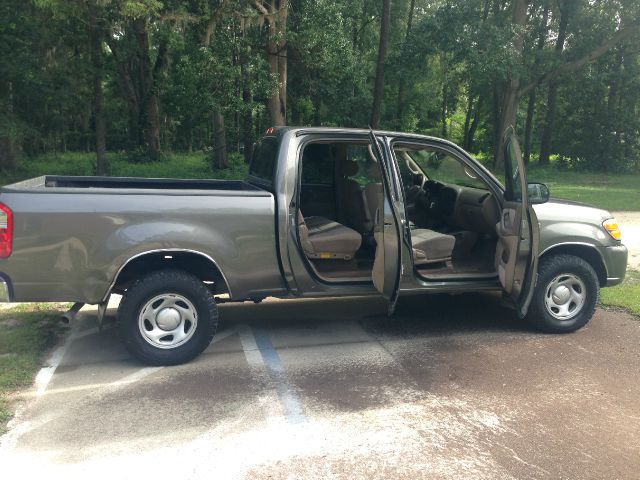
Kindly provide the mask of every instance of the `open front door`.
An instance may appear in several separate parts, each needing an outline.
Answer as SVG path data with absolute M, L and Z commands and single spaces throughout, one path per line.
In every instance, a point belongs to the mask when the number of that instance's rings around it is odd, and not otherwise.
M 401 263 L 400 256 L 400 240 L 397 216 L 394 210 L 394 195 L 398 195 L 394 187 L 394 179 L 392 167 L 388 158 L 384 156 L 381 143 L 372 131 L 370 131 L 371 151 L 381 170 L 383 183 L 383 190 L 379 196 L 374 221 L 374 238 L 376 242 L 376 250 L 372 273 L 373 282 L 375 287 L 389 302 L 388 314 L 393 315 L 398 296 Z
M 525 168 L 520 149 L 513 127 L 509 127 L 504 134 L 505 162 L 505 188 L 503 208 L 500 221 L 497 225 L 497 232 L 499 239 L 496 251 L 496 265 L 502 287 L 515 303 L 518 313 L 522 317 L 526 314 L 532 297 L 537 275 L 539 236 L 538 220 L 528 198 L 528 187 Z

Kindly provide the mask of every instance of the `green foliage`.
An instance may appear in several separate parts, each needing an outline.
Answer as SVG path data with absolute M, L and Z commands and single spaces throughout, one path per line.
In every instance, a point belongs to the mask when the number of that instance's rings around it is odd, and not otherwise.
M 163 2 L 156 0 L 125 0 L 121 2 L 121 12 L 124 17 L 134 18 L 138 18 L 149 15 L 156 15 L 163 9 Z
M 160 155 L 150 150 L 149 134 L 156 120 L 160 149 L 165 152 L 197 150 L 216 147 L 211 116 L 215 110 L 224 114 L 227 150 L 239 152 L 242 142 L 249 142 L 271 124 L 266 103 L 284 79 L 287 83 L 287 124 L 366 127 L 369 122 L 378 43 L 381 3 L 364 0 L 289 0 L 287 28 L 273 37 L 268 28 L 270 17 L 260 14 L 252 1 L 94 0 L 87 2 L 5 0 L 0 6 L 0 148 L 14 147 L 22 156 L 95 149 L 94 80 L 97 73 L 101 79 L 108 151 L 129 153 L 133 164 Z M 430 134 L 467 144 L 472 152 L 494 151 L 504 92 L 513 79 L 523 87 L 539 80 L 543 74 L 597 50 L 617 30 L 635 23 L 640 14 L 640 4 L 627 0 L 592 2 L 531 0 L 524 25 L 512 25 L 512 9 L 518 0 L 491 3 L 484 0 L 414 0 L 413 14 L 409 20 L 411 0 L 393 1 L 381 127 Z M 640 167 L 640 53 L 637 32 L 580 68 L 557 78 L 557 106 L 552 132 L 552 151 L 566 168 L 599 171 L 638 171 Z M 536 155 L 547 120 L 549 80 L 536 86 L 530 149 Z M 286 49 L 276 54 L 288 58 L 286 80 L 271 71 L 266 43 L 275 38 L 286 41 Z M 96 64 L 89 49 L 91 6 L 97 13 L 101 51 Z M 560 54 L 554 43 L 560 28 L 561 8 L 568 10 L 567 39 Z M 529 97 L 522 95 L 516 127 L 522 140 Z M 521 39 L 523 49 L 514 48 Z

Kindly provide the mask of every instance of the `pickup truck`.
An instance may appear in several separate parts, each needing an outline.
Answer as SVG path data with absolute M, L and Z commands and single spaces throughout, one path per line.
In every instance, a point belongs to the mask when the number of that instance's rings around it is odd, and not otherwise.
M 94 177 L 43 176 L 0 188 L 0 300 L 8 302 L 66 301 L 99 305 L 100 322 L 111 294 L 123 294 L 118 311 L 118 325 L 127 349 L 145 363 L 161 365 L 180 364 L 196 357 L 210 344 L 217 326 L 217 304 L 223 301 L 260 301 L 266 297 L 289 298 L 384 295 L 391 315 L 399 296 L 440 292 L 500 291 L 521 317 L 547 332 L 571 332 L 585 325 L 593 315 L 600 288 L 620 283 L 625 276 L 627 252 L 610 212 L 576 203 L 550 199 L 546 185 L 528 182 L 514 129 L 505 132 L 505 184 L 454 143 L 422 135 L 356 129 L 271 127 L 257 144 L 245 181 L 149 179 Z

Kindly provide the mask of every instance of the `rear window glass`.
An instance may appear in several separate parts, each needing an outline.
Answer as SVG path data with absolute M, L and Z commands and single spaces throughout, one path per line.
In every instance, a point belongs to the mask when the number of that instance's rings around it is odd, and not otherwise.
M 273 183 L 278 151 L 278 142 L 276 138 L 268 137 L 259 141 L 254 150 L 248 173 L 251 176 L 269 183 Z

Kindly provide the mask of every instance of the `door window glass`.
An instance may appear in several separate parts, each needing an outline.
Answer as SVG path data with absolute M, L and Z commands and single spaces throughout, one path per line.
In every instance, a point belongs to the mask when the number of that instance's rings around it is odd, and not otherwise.
M 406 149 L 400 148 L 396 150 L 396 155 L 399 159 L 403 158 L 402 151 L 411 158 L 416 165 L 421 169 L 428 179 L 438 181 L 442 183 L 451 184 L 467 187 L 483 189 L 489 189 L 484 181 L 477 176 L 476 172 L 468 167 L 455 157 L 445 152 L 438 150 L 426 148 L 420 149 Z

